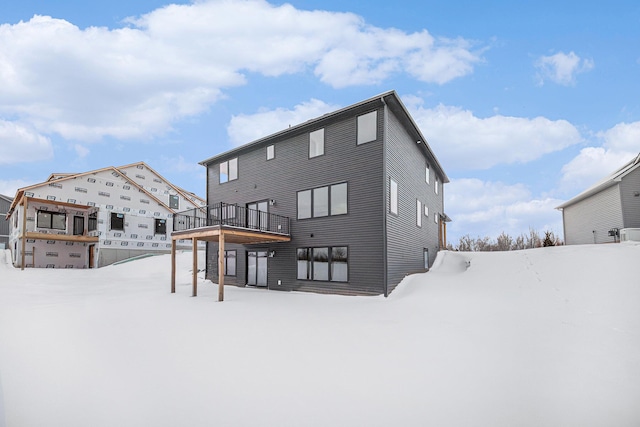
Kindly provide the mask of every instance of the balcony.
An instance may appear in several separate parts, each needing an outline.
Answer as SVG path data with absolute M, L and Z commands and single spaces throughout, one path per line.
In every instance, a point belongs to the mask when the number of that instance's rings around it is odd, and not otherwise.
M 219 240 L 215 236 L 219 235 L 219 230 L 225 230 L 226 236 L 243 236 L 240 243 L 259 243 L 271 241 L 290 241 L 290 218 L 270 213 L 247 208 L 239 205 L 222 202 L 176 213 L 173 218 L 173 229 L 172 238 L 187 239 L 195 235 L 200 240 Z

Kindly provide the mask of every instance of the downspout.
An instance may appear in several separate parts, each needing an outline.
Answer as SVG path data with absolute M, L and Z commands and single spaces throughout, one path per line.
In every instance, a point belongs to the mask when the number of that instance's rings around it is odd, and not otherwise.
M 383 139 L 382 143 L 383 149 L 383 172 L 382 176 L 383 182 L 383 207 L 382 205 L 383 213 L 383 221 L 382 225 L 383 233 L 383 269 L 384 291 L 384 296 L 388 298 L 388 270 L 387 265 L 388 259 L 387 236 L 387 207 L 388 203 L 387 196 L 388 198 L 387 183 L 388 179 L 387 174 L 387 158 L 386 154 L 387 146 L 388 107 L 384 99 L 384 95 L 380 97 L 384 107 L 383 118 Z

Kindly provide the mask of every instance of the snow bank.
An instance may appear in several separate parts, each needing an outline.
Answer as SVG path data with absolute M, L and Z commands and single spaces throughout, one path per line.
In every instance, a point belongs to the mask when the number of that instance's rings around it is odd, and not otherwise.
M 530 426 L 628 426 L 640 424 L 640 286 L 634 269 L 640 256 L 639 244 L 545 248 L 507 253 L 445 253 L 433 271 L 408 277 L 389 298 L 331 296 L 226 287 L 224 303 L 216 303 L 217 286 L 199 276 L 199 297 L 191 298 L 190 253 L 178 254 L 178 293 L 170 295 L 169 256 L 154 257 L 97 270 L 17 270 L 0 262 L 0 365 L 6 426 L 208 426 L 212 425 L 347 426 L 357 425 Z

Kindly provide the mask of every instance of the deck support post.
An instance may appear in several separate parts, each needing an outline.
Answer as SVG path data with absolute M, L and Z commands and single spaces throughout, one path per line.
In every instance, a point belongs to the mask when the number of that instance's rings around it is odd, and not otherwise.
M 171 257 L 171 293 L 175 293 L 176 270 L 176 240 L 172 238 Z
M 197 296 L 197 272 L 198 274 L 197 265 L 197 240 L 196 238 L 192 238 L 192 273 L 193 271 L 192 280 L 192 286 L 193 290 L 192 295 L 193 297 Z
M 224 300 L 224 281 L 225 259 L 225 240 L 224 231 L 220 229 L 219 239 L 218 270 L 219 274 L 218 283 L 218 301 L 221 302 Z

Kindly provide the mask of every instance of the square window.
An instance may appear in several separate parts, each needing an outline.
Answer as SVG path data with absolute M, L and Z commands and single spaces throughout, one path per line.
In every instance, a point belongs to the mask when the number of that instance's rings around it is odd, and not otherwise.
M 373 141 L 377 139 L 377 111 L 373 111 L 371 112 L 357 117 L 357 145 L 358 145 Z
M 320 156 L 324 154 L 324 128 L 310 133 L 309 136 L 309 158 Z
M 266 159 L 269 160 L 273 159 L 275 156 L 275 146 L 273 145 L 268 145 L 266 151 Z

